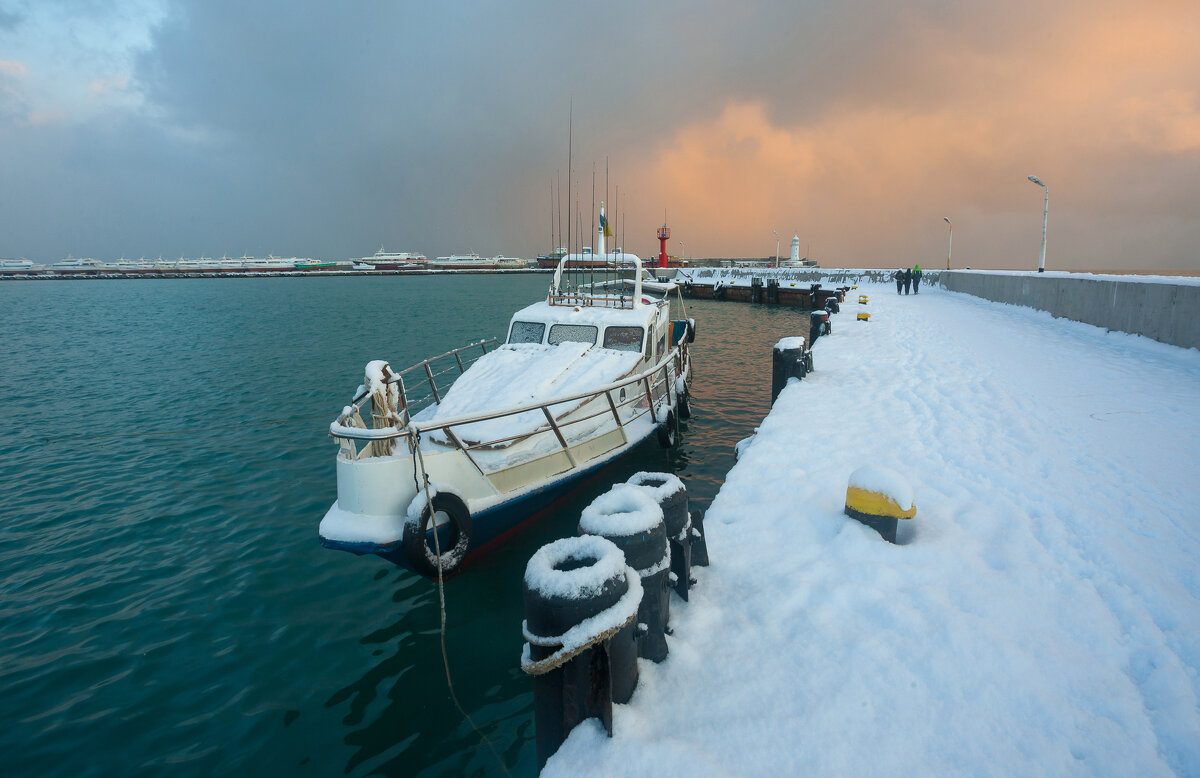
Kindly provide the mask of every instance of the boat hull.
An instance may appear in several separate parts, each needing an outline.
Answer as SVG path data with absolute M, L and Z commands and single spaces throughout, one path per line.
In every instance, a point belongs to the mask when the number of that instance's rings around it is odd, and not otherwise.
M 557 502 L 565 497 L 585 479 L 618 460 L 638 446 L 647 443 L 648 436 L 613 453 L 613 456 L 600 459 L 574 471 L 565 474 L 560 478 L 512 499 L 493 506 L 472 516 L 473 534 L 463 566 L 456 570 L 455 575 L 480 556 L 497 547 L 514 534 L 538 519 Z M 400 567 L 415 572 L 402 549 L 402 539 L 386 543 L 363 542 L 359 543 L 341 541 L 321 536 L 320 541 L 324 548 L 346 551 L 358 555 L 376 555 Z M 448 542 L 448 533 L 444 530 L 440 538 L 443 543 Z

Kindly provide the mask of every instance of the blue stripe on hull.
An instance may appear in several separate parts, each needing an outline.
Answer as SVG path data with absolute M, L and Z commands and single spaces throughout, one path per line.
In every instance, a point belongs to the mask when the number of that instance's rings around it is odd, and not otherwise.
M 654 436 L 651 434 L 614 457 L 603 460 L 575 472 L 560 480 L 507 502 L 501 503 L 472 516 L 473 534 L 465 564 L 479 554 L 487 551 L 488 546 L 537 517 L 581 479 L 618 460 Z M 343 542 L 320 537 L 321 544 L 326 548 L 346 551 L 359 555 L 374 554 L 408 570 L 412 570 L 399 540 L 384 544 Z M 443 542 L 448 541 L 448 530 L 444 530 Z

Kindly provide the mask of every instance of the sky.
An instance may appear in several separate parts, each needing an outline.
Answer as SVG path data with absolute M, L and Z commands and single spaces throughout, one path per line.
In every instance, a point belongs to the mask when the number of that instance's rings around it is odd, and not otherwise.
M 592 232 L 594 203 L 606 198 L 619 243 L 642 256 L 657 254 L 656 229 L 666 218 L 672 230 L 670 252 L 688 257 L 762 257 L 787 252 L 792 237 L 822 266 L 944 266 L 951 246 L 954 267 L 1032 269 L 1038 264 L 1044 191 L 1026 178 L 1039 176 L 1050 192 L 1047 269 L 1200 269 L 1200 5 L 1190 0 L 1097 0 L 756 2 L 416 2 L 365 0 L 334 4 L 303 0 L 0 0 L 0 255 L 50 262 L 66 256 L 305 256 L 340 259 L 386 250 L 532 257 L 566 241 Z

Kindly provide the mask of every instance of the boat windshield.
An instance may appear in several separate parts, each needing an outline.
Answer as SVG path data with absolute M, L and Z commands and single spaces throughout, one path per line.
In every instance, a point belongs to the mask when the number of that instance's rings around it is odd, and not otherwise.
M 514 321 L 508 342 L 511 343 L 541 343 L 545 332 L 545 324 L 540 322 Z
M 593 325 L 555 324 L 551 326 L 547 342 L 551 345 L 555 345 L 565 342 L 578 342 L 595 345 L 598 332 L 597 326 Z
M 644 328 L 633 326 L 610 326 L 605 329 L 603 347 L 609 349 L 637 352 L 641 352 Z

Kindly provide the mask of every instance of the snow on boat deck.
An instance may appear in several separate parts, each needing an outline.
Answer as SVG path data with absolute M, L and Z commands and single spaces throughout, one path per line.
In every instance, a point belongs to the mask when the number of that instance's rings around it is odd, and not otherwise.
M 556 345 L 532 344 L 506 344 L 479 358 L 451 388 L 439 405 L 432 406 L 415 417 L 417 421 L 440 421 L 495 412 L 553 399 L 581 394 L 616 381 L 630 374 L 637 366 L 641 357 L 640 353 L 593 347 L 583 343 L 566 342 Z M 460 436 L 474 443 L 530 434 L 547 426 L 544 414 L 535 410 L 464 425 L 457 430 Z M 580 405 L 582 401 L 551 408 L 557 418 Z M 442 433 L 434 433 L 435 439 L 445 443 Z M 581 434 L 579 430 L 572 428 L 571 434 Z
M 847 303 L 815 350 L 816 372 L 785 389 L 711 506 L 705 520 L 712 567 L 699 569 L 690 602 L 673 602 L 669 660 L 660 665 L 642 661 L 640 686 L 630 704 L 615 706 L 613 740 L 592 720 L 577 728 L 547 766 L 546 775 L 1135 775 L 1200 774 L 1200 494 L 1200 353 L 928 287 L 918 296 L 897 296 L 892 284 L 868 287 L 870 322 L 854 322 L 857 304 Z M 848 475 L 868 461 L 899 470 L 912 482 L 918 512 L 892 545 L 842 514 Z

